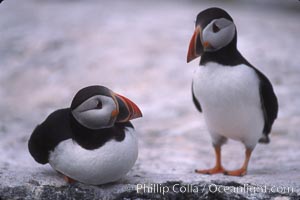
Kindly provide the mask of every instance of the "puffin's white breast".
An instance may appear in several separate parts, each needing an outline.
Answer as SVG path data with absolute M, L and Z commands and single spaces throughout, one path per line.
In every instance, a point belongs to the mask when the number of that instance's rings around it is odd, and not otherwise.
M 66 140 L 58 144 L 54 151 L 50 153 L 49 160 L 50 165 L 55 169 L 60 172 L 78 181 L 89 184 L 98 185 L 118 180 L 123 176 L 133 167 L 138 155 L 138 144 L 134 129 L 128 127 L 125 132 L 125 139 L 120 142 L 113 140 L 108 141 L 104 145 L 97 149 L 89 150 L 83 148 L 71 139 Z
M 259 80 L 254 70 L 246 65 L 240 65 L 233 67 L 225 67 L 215 63 L 210 63 L 205 66 L 198 67 L 194 74 L 193 83 L 193 90 L 196 97 L 199 101 L 201 105 L 206 123 L 211 134 L 218 134 L 235 140 L 239 140 L 250 146 L 255 146 L 262 133 L 264 122 L 259 93 Z

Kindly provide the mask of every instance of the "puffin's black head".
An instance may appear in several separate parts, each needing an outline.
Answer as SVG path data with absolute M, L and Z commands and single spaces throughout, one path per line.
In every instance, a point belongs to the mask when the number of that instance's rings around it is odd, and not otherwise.
M 206 52 L 215 52 L 225 47 L 232 46 L 236 49 L 236 42 L 237 38 L 236 33 L 236 28 L 232 18 L 227 12 L 222 9 L 218 8 L 209 8 L 199 13 L 197 17 L 195 27 L 195 31 L 192 37 L 190 42 L 189 47 L 187 58 L 187 63 L 194 59 L 200 56 Z
M 82 125 L 87 128 L 92 129 L 99 129 L 111 127 L 116 122 L 126 122 L 132 119 L 142 117 L 142 113 L 135 103 L 134 103 L 125 97 L 115 93 L 109 89 L 105 87 L 95 85 L 97 86 L 90 86 L 82 89 L 77 93 L 73 99 L 71 106 L 71 112 L 74 118 Z

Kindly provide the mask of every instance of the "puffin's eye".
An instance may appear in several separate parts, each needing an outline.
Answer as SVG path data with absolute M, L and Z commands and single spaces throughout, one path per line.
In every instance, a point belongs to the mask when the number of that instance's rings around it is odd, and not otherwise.
M 97 101 L 96 109 L 102 109 L 102 103 L 99 99 L 99 101 Z
M 220 29 L 214 22 L 212 28 L 212 29 L 214 33 L 216 33 L 220 31 Z

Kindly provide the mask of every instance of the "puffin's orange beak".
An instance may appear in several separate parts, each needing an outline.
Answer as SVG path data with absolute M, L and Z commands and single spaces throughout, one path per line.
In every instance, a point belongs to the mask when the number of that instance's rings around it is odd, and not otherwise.
M 200 56 L 203 50 L 203 48 L 200 40 L 200 44 L 197 43 L 198 37 L 202 38 L 201 37 L 201 28 L 198 24 L 198 26 L 196 26 L 194 33 L 190 41 L 187 57 L 187 63 L 188 63 L 196 58 Z M 196 48 L 198 47 L 199 49 Z
M 133 119 L 137 118 L 142 117 L 142 113 L 140 109 L 139 109 L 137 105 L 127 98 L 121 95 L 117 94 L 115 94 L 116 97 L 118 101 L 119 105 L 119 114 L 117 120 L 119 122 L 126 122 L 132 119 Z

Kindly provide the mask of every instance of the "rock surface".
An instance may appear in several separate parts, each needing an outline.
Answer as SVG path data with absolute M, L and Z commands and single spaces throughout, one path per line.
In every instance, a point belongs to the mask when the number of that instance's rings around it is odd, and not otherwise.
M 300 4 L 296 2 L 277 7 L 277 3 L 252 5 L 233 1 L 226 4 L 221 2 L 175 1 L 154 2 L 146 1 L 79 1 L 27 0 L 26 4 L 16 0 L 3 1 L 0 7 L 0 113 L 0 199 L 128 199 L 132 198 L 147 199 L 194 199 L 198 198 L 233 199 L 300 199 L 300 159 L 299 142 L 300 136 L 298 128 L 300 124 L 300 71 L 298 54 L 300 25 L 299 27 Z M 241 177 L 230 177 L 222 175 L 207 176 L 193 173 L 195 168 L 207 168 L 214 164 L 214 156 L 209 137 L 202 117 L 196 110 L 191 100 L 190 87 L 192 75 L 198 61 L 186 64 L 187 46 L 194 27 L 194 19 L 198 12 L 210 6 L 218 6 L 227 10 L 234 17 L 238 32 L 238 46 L 243 55 L 255 66 L 267 75 L 273 84 L 279 99 L 280 109 L 279 116 L 274 125 L 270 145 L 257 145 L 250 162 L 248 175 Z M 117 183 L 100 186 L 89 186 L 78 183 L 69 185 L 47 165 L 43 166 L 36 164 L 27 151 L 27 141 L 34 127 L 55 109 L 69 106 L 71 99 L 79 88 L 92 84 L 102 84 L 128 97 L 138 104 L 143 112 L 144 118 L 133 122 L 139 134 L 139 159 L 129 174 Z M 223 161 L 226 168 L 231 169 L 239 167 L 243 160 L 243 145 L 230 141 L 223 149 Z

